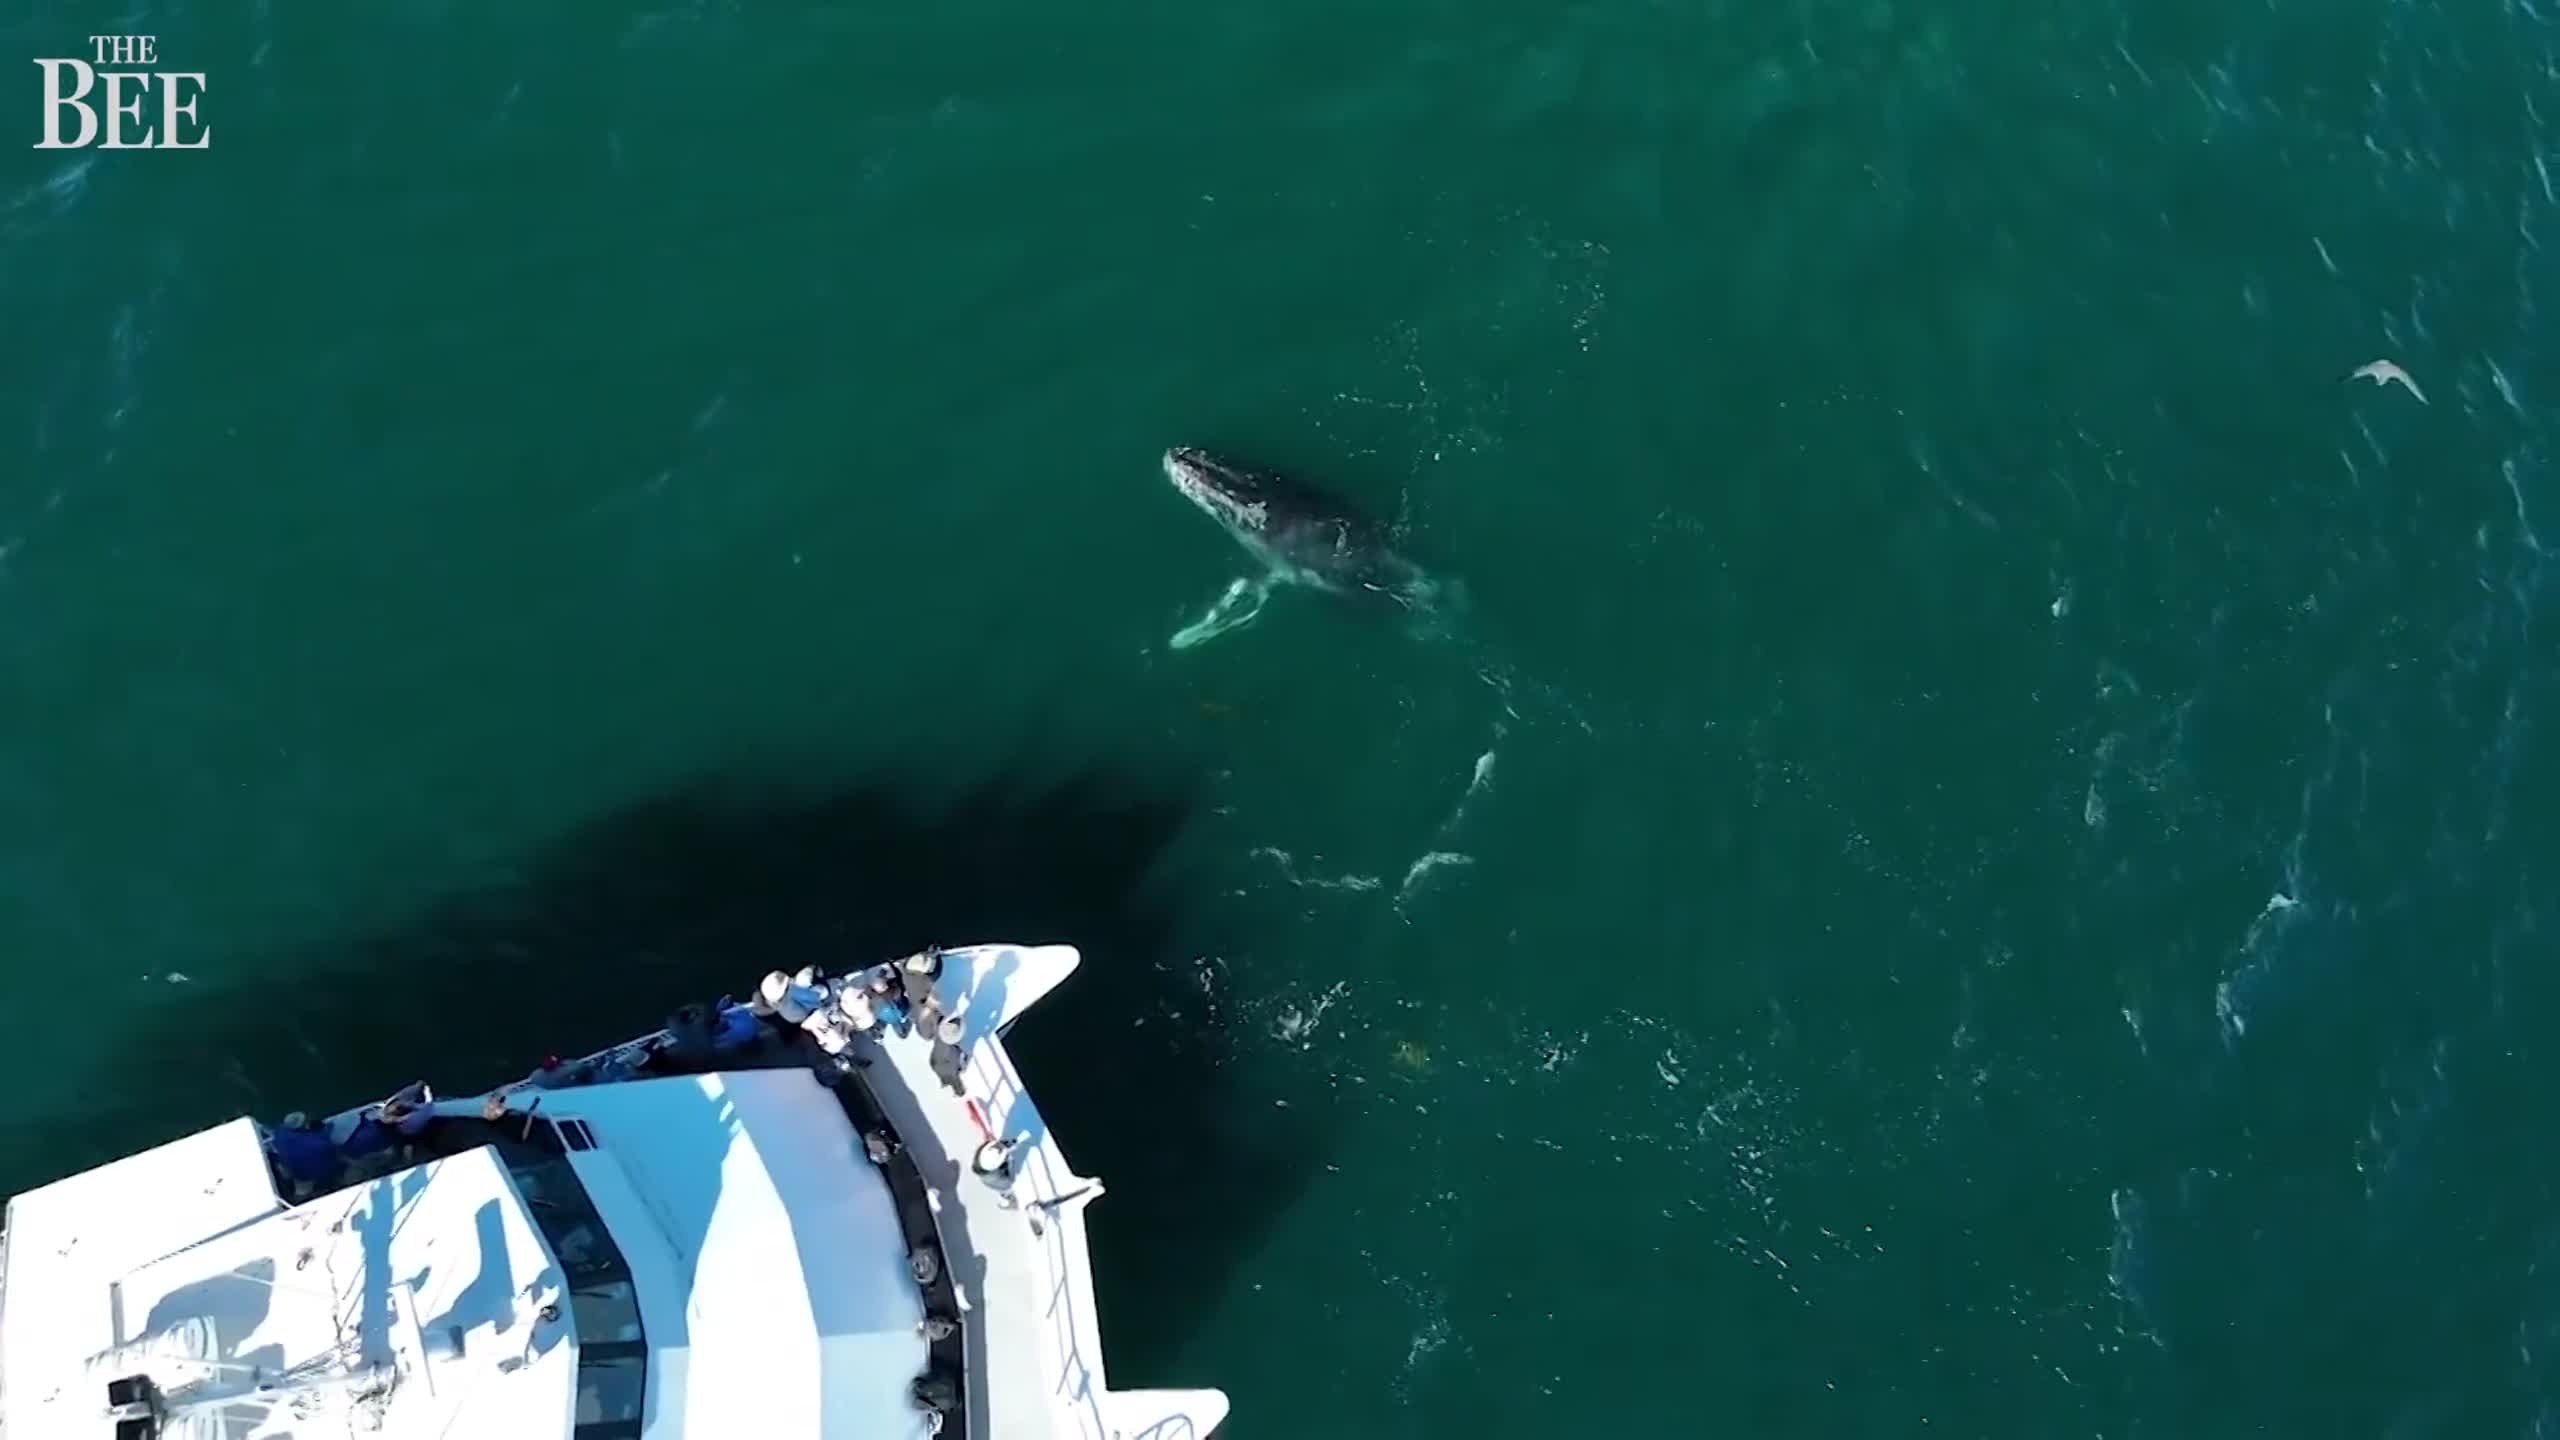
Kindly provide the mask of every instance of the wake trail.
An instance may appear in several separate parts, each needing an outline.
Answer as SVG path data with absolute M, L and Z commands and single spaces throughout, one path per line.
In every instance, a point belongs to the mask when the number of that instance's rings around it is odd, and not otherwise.
M 1474 864 L 1474 856 L 1450 847 L 1478 798 L 1491 788 L 1498 758 L 1498 750 L 1507 730 L 1504 720 L 1496 719 L 1488 746 L 1475 760 L 1467 785 L 1450 813 L 1435 830 L 1424 852 L 1408 865 L 1392 903 L 1399 917 L 1409 919 L 1405 907 L 1425 879 L 1440 869 Z
M 1390 897 L 1390 907 L 1399 918 L 1410 921 L 1405 909 L 1429 877 L 1439 871 L 1474 865 L 1474 856 L 1455 847 L 1456 839 L 1481 797 L 1490 791 L 1498 762 L 1499 746 L 1507 731 L 1504 722 L 1496 720 L 1488 747 L 1475 758 L 1466 785 L 1451 810 L 1434 829 L 1421 852 L 1406 866 Z M 1314 873 L 1303 867 L 1296 856 L 1279 846 L 1261 845 L 1249 852 L 1254 858 L 1272 861 L 1288 884 L 1296 889 L 1368 894 L 1386 889 L 1379 875 L 1357 872 L 1334 874 Z

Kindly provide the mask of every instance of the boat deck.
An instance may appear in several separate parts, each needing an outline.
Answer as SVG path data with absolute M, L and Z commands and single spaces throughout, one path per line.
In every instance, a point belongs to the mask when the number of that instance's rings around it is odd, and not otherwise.
M 948 1270 L 965 1308 L 966 1411 L 973 1440 L 1079 1435 L 1091 1440 L 1188 1440 L 1211 1435 L 1227 1410 L 1218 1391 L 1110 1391 L 1105 1382 L 1082 1207 L 1105 1193 L 1100 1180 L 1076 1174 L 1022 1082 L 1000 1037 L 1005 1027 L 1070 974 L 1079 957 L 1069 947 L 981 947 L 948 953 L 936 995 L 964 1020 L 962 1094 L 955 1095 L 933 1074 L 929 1036 L 884 1032 L 840 1091 L 857 1090 L 890 1122 L 925 1186 Z M 1011 1183 L 1001 1191 L 977 1174 L 973 1165 L 983 1142 L 1010 1139 Z
M 943 1006 L 964 1018 L 962 1095 L 952 1094 L 933 1073 L 928 1035 L 883 1033 L 847 1083 L 889 1120 L 926 1188 L 950 1277 L 965 1308 L 966 1411 L 973 1440 L 1080 1435 L 1088 1440 L 1206 1440 L 1227 1413 L 1227 1398 L 1218 1390 L 1109 1390 L 1105 1380 L 1083 1209 L 1105 1192 L 1101 1181 L 1076 1173 L 1032 1100 L 1001 1039 L 1004 1029 L 1072 972 L 1079 958 L 1073 948 L 989 946 L 946 952 L 944 974 L 934 987 Z M 973 1162 L 988 1139 L 1010 1140 L 1011 1183 L 1002 1191 L 976 1174 Z
M 898 1146 L 884 1170 L 910 1249 L 931 1247 L 938 1273 L 919 1284 L 926 1314 L 957 1318 L 959 1333 L 930 1344 L 934 1369 L 963 1376 L 963 1391 L 951 1417 L 967 1440 L 1207 1440 L 1228 1411 L 1219 1390 L 1110 1390 L 1106 1382 L 1082 1207 L 1105 1194 L 1101 1180 L 1077 1174 L 1037 1108 L 1001 1039 L 1006 1028 L 1071 974 L 1081 959 L 1073 947 L 988 945 L 945 950 L 943 975 L 933 987 L 941 1008 L 962 1018 L 963 1094 L 955 1095 L 933 1074 L 931 1037 L 876 1029 L 852 1051 L 863 1062 L 842 1076 L 809 1036 L 777 1028 L 776 1041 L 722 1061 L 730 1069 L 803 1068 L 832 1089 L 857 1138 L 885 1125 Z M 986 1182 L 972 1168 L 982 1143 L 1011 1139 L 1009 1195 Z M 606 1070 L 661 1045 L 665 1031 L 561 1067 L 568 1072 Z M 574 1114 L 579 1085 L 542 1091 L 545 1111 Z M 438 1103 L 442 1114 L 476 1113 L 480 1097 Z
M 655 1440 L 692 1433 L 690 1392 L 743 1404 L 723 1380 L 740 1329 L 779 1335 L 794 1322 L 869 1380 L 856 1387 L 894 1409 L 914 1373 L 918 1408 L 884 1430 L 878 1408 L 859 1427 L 832 1405 L 795 1434 L 940 1434 L 949 1440 L 1208 1440 L 1229 1409 L 1218 1390 L 1111 1390 L 1106 1382 L 1083 1210 L 1104 1187 L 1074 1170 L 1015 1070 L 1003 1032 L 1080 963 L 1071 946 L 945 949 L 933 999 L 960 1022 L 956 1094 L 937 1073 L 934 1037 L 876 1028 L 855 1039 L 842 1065 L 804 1028 L 770 1017 L 717 1058 L 680 1061 L 672 1033 L 661 1031 L 483 1095 L 438 1098 L 427 1130 L 356 1161 L 287 1210 L 251 1123 L 243 1120 L 16 1200 L 8 1241 L 71 1224 L 53 1213 L 122 1208 L 167 1219 L 109 1230 L 125 1242 L 60 1264 L 52 1251 L 9 1244 L 4 1339 L 12 1403 L 30 1402 L 28 1369 L 75 1372 L 100 1339 L 62 1328 L 54 1299 L 248 1223 L 297 1224 L 394 1184 L 462 1164 L 517 1177 L 566 1166 L 598 1190 L 584 1213 L 634 1242 L 617 1274 L 636 1281 L 648 1331 L 579 1348 L 648 1354 L 652 1416 L 599 1429 Z M 865 1222 L 844 1183 L 859 1173 L 871 1135 L 891 1142 L 877 1163 L 887 1190 Z M 777 1272 L 737 1256 L 779 1254 L 763 1212 L 776 1204 L 799 1253 Z M 323 1122 L 342 1144 L 377 1107 L 364 1105 Z M 775 1076 L 749 1082 L 747 1071 L 805 1073 L 836 1105 Z M 820 1314 L 837 1294 L 870 1296 L 854 1319 Z M 765 1303 L 803 1294 L 771 1281 L 780 1272 L 806 1291 L 795 1321 Z M 840 1137 L 821 1136 L 835 1109 L 848 1123 Z M 366 1265 L 367 1284 L 391 1282 L 384 1265 Z M 1001 1155 L 1004 1173 L 991 1180 L 978 1166 Z

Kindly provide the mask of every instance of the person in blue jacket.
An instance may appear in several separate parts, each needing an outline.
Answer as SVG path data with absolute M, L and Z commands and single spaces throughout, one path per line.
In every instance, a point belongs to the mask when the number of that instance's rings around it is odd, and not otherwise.
M 295 1198 L 303 1198 L 336 1179 L 342 1168 L 342 1157 L 327 1130 L 313 1124 L 305 1112 L 290 1113 L 268 1137 L 268 1147 Z

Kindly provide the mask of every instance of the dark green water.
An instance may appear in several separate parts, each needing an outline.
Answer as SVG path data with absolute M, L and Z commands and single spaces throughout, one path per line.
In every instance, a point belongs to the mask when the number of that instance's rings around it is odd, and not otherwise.
M 2560 45 L 2541 5 L 1597 5 L 281 6 L 248 1 L 12 17 L 0 217 L 0 994 L 15 1013 L 0 1183 L 15 1187 L 237 1112 L 337 1105 L 419 1073 L 469 1089 L 781 962 L 982 936 L 1082 943 L 1087 970 L 1022 1039 L 1071 1154 L 1114 1186 L 1097 1208 L 1115 1380 L 1223 1384 L 1244 1436 L 2526 1436 L 2560 1424 L 2560 1123 L 2550 591 L 2553 181 Z M 1398 519 L 1408 550 L 1469 595 L 1438 631 L 1288 591 L 1251 628 L 1176 654 L 1164 642 L 1248 563 L 1154 468 L 1180 442 L 1298 468 Z M 207 76 L 205 153 L 37 153 L 34 58 L 124 28 Z M 2377 357 L 2405 364 L 2429 400 L 2340 378 Z

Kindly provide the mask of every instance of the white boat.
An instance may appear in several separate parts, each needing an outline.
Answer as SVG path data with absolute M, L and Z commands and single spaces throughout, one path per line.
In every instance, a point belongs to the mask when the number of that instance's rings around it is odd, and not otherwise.
M 949 1049 L 923 1027 L 854 1029 L 861 980 L 771 976 L 753 1015 L 733 1008 L 706 1064 L 700 1036 L 677 1026 L 479 1096 L 429 1099 L 419 1134 L 400 1134 L 370 1105 L 281 1138 L 325 1153 L 368 1152 L 306 1188 L 281 1163 L 280 1132 L 243 1117 L 13 1197 L 0 1241 L 0 1435 L 9 1440 L 306 1440 L 342 1436 L 522 1440 L 926 1440 L 1208 1440 L 1229 1408 L 1218 1390 L 1114 1390 L 1107 1384 L 1083 1213 L 1104 1187 L 1074 1171 L 1009 1058 L 1001 1033 L 1078 965 L 1073 947 L 989 945 L 927 952 L 897 967 L 911 992 L 961 1022 Z

